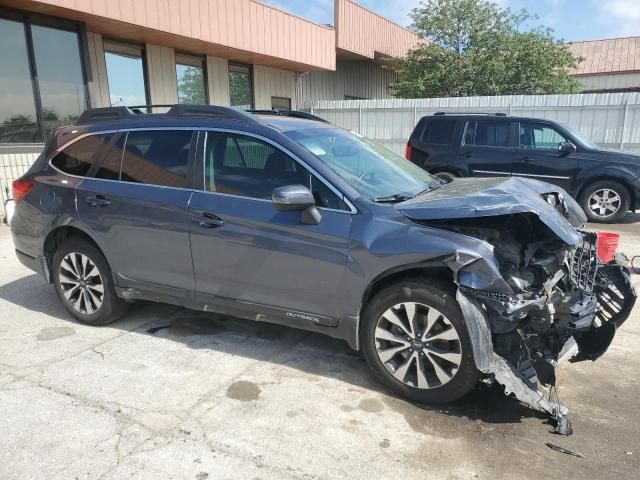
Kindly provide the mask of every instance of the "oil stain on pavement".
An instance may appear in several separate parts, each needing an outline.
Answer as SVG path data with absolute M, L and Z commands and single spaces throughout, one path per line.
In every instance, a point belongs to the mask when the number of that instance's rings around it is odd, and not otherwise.
M 242 401 L 253 401 L 257 400 L 261 392 L 261 390 L 255 383 L 247 381 L 237 381 L 232 384 L 228 387 L 226 395 L 229 398 Z

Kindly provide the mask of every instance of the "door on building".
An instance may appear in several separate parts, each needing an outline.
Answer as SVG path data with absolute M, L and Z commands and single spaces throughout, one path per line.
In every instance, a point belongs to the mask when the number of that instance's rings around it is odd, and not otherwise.
M 571 183 L 578 171 L 579 161 L 577 156 L 563 155 L 559 150 L 559 144 L 569 141 L 563 134 L 553 127 L 543 122 L 520 122 L 518 126 L 518 139 L 512 173 L 513 175 L 526 177 L 544 181 L 558 185 L 571 191 Z
M 319 312 L 334 318 L 345 313 L 335 311 L 330 299 L 338 295 L 346 272 L 349 247 L 349 234 L 352 214 L 339 195 L 297 161 L 273 145 L 259 138 L 233 133 L 208 131 L 204 143 L 204 189 L 194 192 L 191 202 L 192 227 L 191 242 L 196 281 L 196 298 L 199 302 L 219 304 L 225 300 L 235 299 L 234 306 L 250 306 L 286 314 L 285 310 L 315 314 Z M 274 188 L 295 184 L 308 185 L 322 211 L 322 221 L 317 225 L 302 224 L 299 211 L 277 211 L 272 204 L 271 198 Z M 317 278 L 332 279 L 326 282 L 316 282 Z
M 291 110 L 291 99 L 284 97 L 279 97 L 271 96 L 271 106 L 272 110 L 287 111 Z
M 514 154 L 513 139 L 514 123 L 506 121 L 476 120 L 466 122 L 463 140 L 459 154 L 466 159 L 469 171 L 472 176 L 480 176 L 485 177 L 511 175 L 511 168 Z

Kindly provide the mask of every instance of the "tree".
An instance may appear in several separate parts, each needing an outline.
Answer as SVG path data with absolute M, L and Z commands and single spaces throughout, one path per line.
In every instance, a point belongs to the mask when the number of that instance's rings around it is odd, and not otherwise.
M 203 73 L 202 69 L 194 67 L 186 67 L 182 73 L 182 77 L 179 79 L 178 86 L 178 91 L 179 103 L 192 104 L 207 104 L 205 96 Z
M 554 38 L 552 29 L 535 24 L 538 18 L 523 10 L 515 13 L 488 0 L 426 0 L 411 11 L 412 29 L 426 40 L 410 51 L 407 57 L 399 60 L 394 68 L 398 74 L 398 79 L 391 87 L 396 96 L 407 98 L 525 94 L 580 93 L 580 84 L 568 74 L 568 69 L 576 66 L 579 60 L 574 57 L 567 47 Z

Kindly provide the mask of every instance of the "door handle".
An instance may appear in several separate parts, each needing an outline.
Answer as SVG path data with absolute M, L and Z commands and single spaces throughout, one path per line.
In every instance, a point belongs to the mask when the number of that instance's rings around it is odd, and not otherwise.
M 521 156 L 519 160 L 523 163 L 528 163 L 532 161 L 534 159 L 529 156 L 523 156 L 522 158 Z
M 469 152 L 461 152 L 460 155 L 462 157 L 469 158 L 473 155 Z
M 199 215 L 192 216 L 192 220 L 198 223 L 201 227 L 206 228 L 215 228 L 224 225 L 224 221 L 221 218 L 214 214 L 209 212 L 203 212 Z
M 85 200 L 88 205 L 92 207 L 104 207 L 109 206 L 111 202 L 105 195 L 99 194 L 88 196 Z

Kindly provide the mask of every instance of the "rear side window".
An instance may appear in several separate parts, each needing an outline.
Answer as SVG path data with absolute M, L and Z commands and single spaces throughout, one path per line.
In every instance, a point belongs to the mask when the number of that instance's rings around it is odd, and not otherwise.
M 511 126 L 510 122 L 480 121 L 468 122 L 465 134 L 465 145 L 504 147 L 511 147 L 510 136 Z
M 456 121 L 452 119 L 433 119 L 428 123 L 422 138 L 423 143 L 431 145 L 450 145 L 452 141 L 455 127 L 456 125 Z
M 51 160 L 51 164 L 62 172 L 72 175 L 81 176 L 86 176 L 93 165 L 104 151 L 107 145 L 112 138 L 112 134 L 100 134 L 96 135 L 90 135 L 80 139 L 70 145 L 60 152 Z
M 171 131 L 159 130 L 157 131 L 131 131 L 127 136 L 122 160 L 121 177 L 122 181 L 183 188 L 187 188 L 187 177 L 189 156 L 192 136 L 192 131 Z

